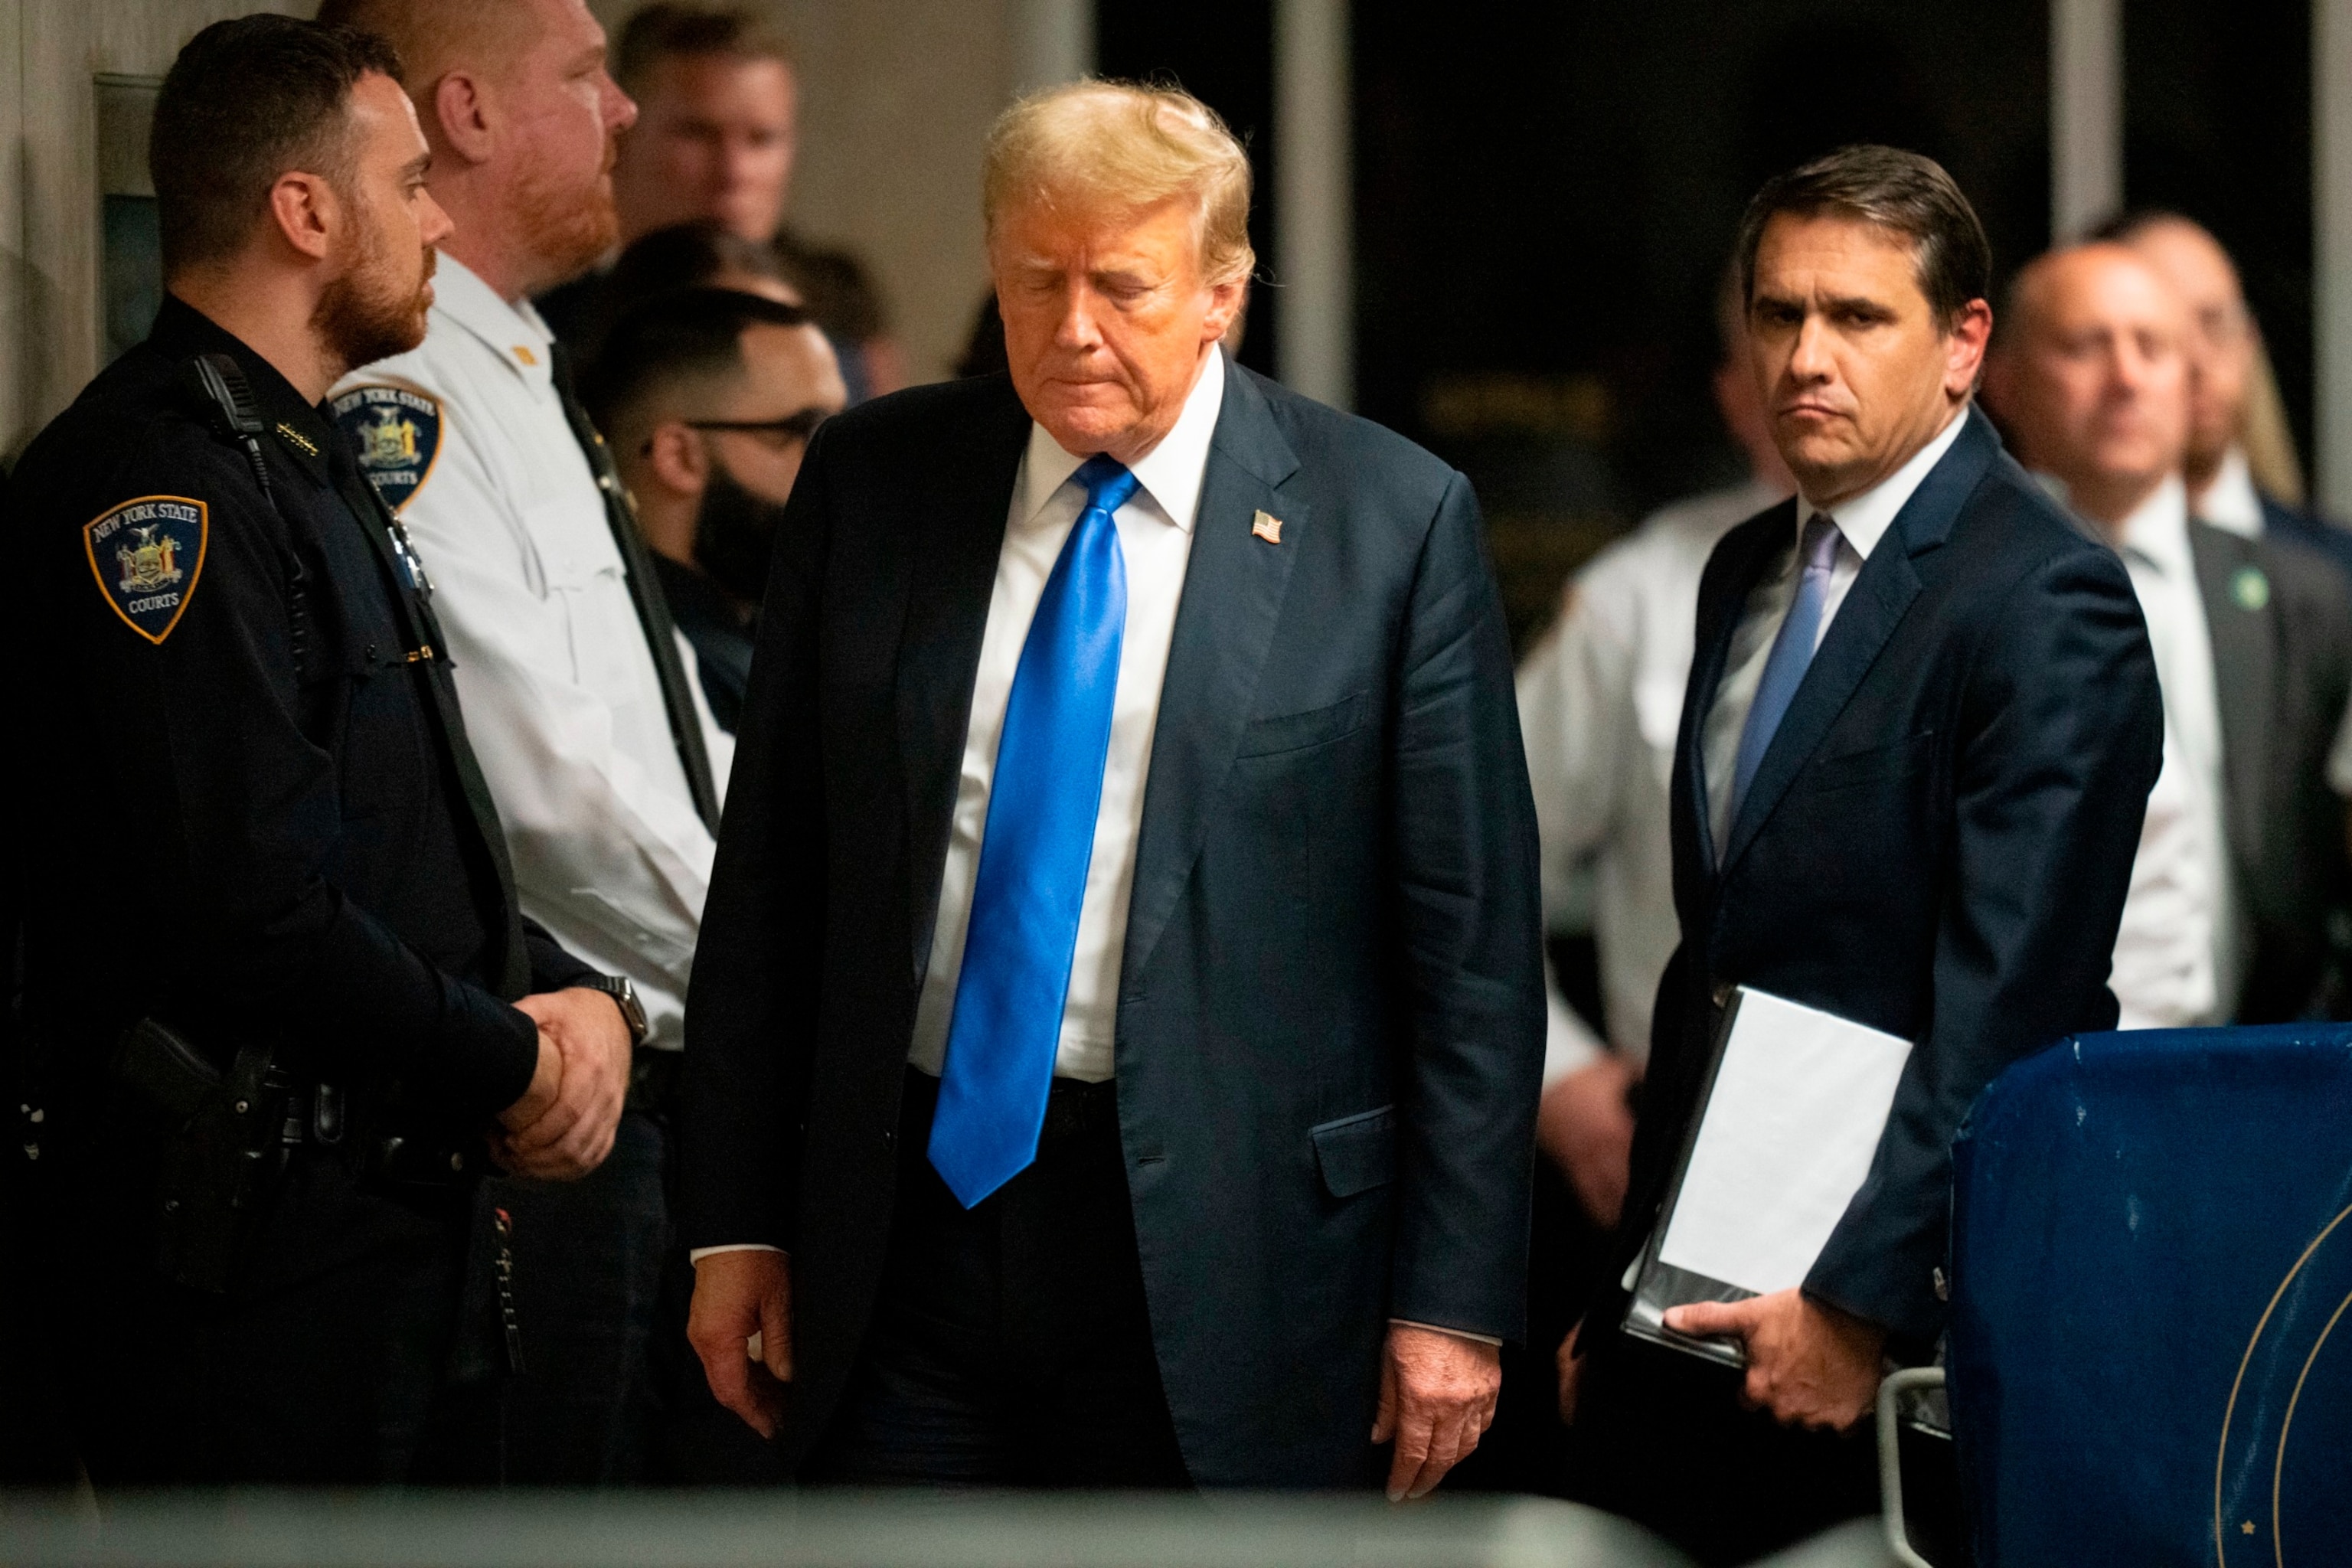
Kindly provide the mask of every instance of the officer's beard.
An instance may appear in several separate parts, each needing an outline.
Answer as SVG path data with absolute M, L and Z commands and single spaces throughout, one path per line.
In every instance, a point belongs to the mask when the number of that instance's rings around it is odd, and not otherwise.
M 428 287 L 438 261 L 435 248 L 426 246 L 413 274 L 399 275 L 395 259 L 382 253 L 372 232 L 362 236 L 355 258 L 324 286 L 311 320 L 312 329 L 328 353 L 348 368 L 355 368 L 415 349 L 425 337 L 429 307 Z
M 525 172 L 511 198 L 520 233 L 529 236 L 541 275 L 548 280 L 538 287 L 552 287 L 583 275 L 618 242 L 619 222 L 611 179 L 618 138 L 608 137 L 603 164 L 593 186 L 584 190 L 533 169 Z
M 763 598 L 771 559 L 784 505 L 757 495 L 735 480 L 722 462 L 715 459 L 697 514 L 693 552 L 696 563 L 723 593 L 740 605 L 755 610 Z

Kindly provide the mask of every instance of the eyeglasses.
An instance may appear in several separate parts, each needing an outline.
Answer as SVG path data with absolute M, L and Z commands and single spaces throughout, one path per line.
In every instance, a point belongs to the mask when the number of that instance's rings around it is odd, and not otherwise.
M 806 443 L 827 416 L 819 410 L 809 409 L 781 419 L 762 421 L 715 420 L 690 420 L 685 422 L 689 428 L 703 431 L 733 431 L 751 435 L 775 449 L 785 450 L 793 446 Z

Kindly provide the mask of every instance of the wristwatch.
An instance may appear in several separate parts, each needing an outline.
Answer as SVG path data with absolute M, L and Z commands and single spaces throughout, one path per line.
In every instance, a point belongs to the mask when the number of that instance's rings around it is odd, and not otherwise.
M 630 980 L 621 976 L 597 975 L 582 983 L 585 987 L 604 992 L 613 998 L 630 1031 L 632 1049 L 644 1046 L 649 1033 L 649 1020 Z

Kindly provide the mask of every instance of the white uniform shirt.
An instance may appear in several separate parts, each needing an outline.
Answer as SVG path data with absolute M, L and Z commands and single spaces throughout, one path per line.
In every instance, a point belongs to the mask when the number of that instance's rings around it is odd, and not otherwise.
M 1793 603 L 1798 577 L 1797 548 L 1806 524 L 1820 511 L 1800 494 L 1788 552 L 1772 575 L 1751 590 L 1727 658 L 1726 668 L 1702 730 L 1702 753 L 1706 777 L 1710 828 L 1718 856 L 1727 846 L 1730 827 L 1729 808 L 1739 742 L 1774 640 Z M 1906 503 L 1957 440 L 1969 416 L 1965 406 L 1955 413 L 1943 430 L 1885 480 L 1827 510 L 1840 536 L 1814 646 L 1818 651 L 1859 571 Z
M 2168 479 L 2116 531 L 2117 547 L 2142 608 L 2158 675 L 2166 724 L 2159 779 L 2152 790 L 2117 940 L 2110 984 L 2121 1005 L 2121 1027 L 2201 1026 L 2226 1022 L 2233 1014 L 2243 965 L 2234 878 L 2223 824 L 2223 761 L 2212 650 L 2190 544 L 2186 489 L 2178 477 Z
M 336 405 L 357 388 L 391 385 L 422 395 L 438 407 L 432 450 L 400 510 L 435 586 L 435 605 L 450 646 L 469 737 L 501 815 L 523 909 L 585 963 L 632 980 L 648 1014 L 651 1044 L 674 1049 L 682 1043 L 683 1002 L 716 845 L 692 802 L 656 672 L 593 471 L 566 418 L 551 377 L 551 333 L 528 302 L 511 306 L 446 253 L 440 256 L 427 338 L 418 349 L 363 368 L 337 386 Z M 688 654 L 685 665 L 721 787 L 732 744 L 709 718 Z
M 1129 898 L 1155 726 L 1208 456 L 1224 391 L 1223 353 L 1213 348 L 1172 429 L 1131 468 L 1139 485 L 1113 517 L 1125 564 L 1128 602 L 1100 803 L 1055 1064 L 1055 1075 L 1096 1083 L 1112 1078 L 1117 1005 Z M 943 1066 L 999 742 L 1020 654 L 1050 574 L 1085 504 L 1085 487 L 1074 478 L 1086 456 L 1067 454 L 1041 426 L 1034 425 L 1014 484 L 976 674 L 951 833 L 940 886 L 935 931 L 908 1053 L 909 1064 L 936 1077 Z
M 1582 876 L 1591 874 L 1591 912 L 1609 1047 L 1637 1068 L 1646 1061 L 1656 985 L 1681 934 L 1672 889 L 1670 787 L 1675 738 L 1693 658 L 1697 585 L 1713 547 L 1729 529 L 1777 502 L 1786 493 L 1755 480 L 1668 505 L 1598 553 L 1572 581 L 1557 621 L 1524 659 L 1517 679 L 1518 706 L 1539 830 L 1546 918 L 1556 930 L 1574 909 Z M 1590 1062 L 1601 1047 L 1553 989 L 1546 1058 L 1547 1084 Z

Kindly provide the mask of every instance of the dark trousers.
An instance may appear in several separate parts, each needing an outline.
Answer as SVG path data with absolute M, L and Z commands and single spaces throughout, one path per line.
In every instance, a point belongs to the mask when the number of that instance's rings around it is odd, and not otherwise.
M 1189 1483 L 1159 1376 L 1125 1176 L 1114 1086 L 1055 1079 L 1036 1162 L 968 1212 L 929 1164 L 927 1151 L 938 1080 L 910 1070 L 901 1124 L 898 1190 L 885 1278 L 867 1339 L 839 1407 L 804 1471 L 804 1479 L 825 1483 L 1119 1488 L 1180 1488 Z
M 523 1352 L 521 1370 L 509 1379 L 504 1395 L 504 1479 L 521 1485 L 643 1483 L 653 1473 L 660 1406 L 648 1357 L 671 1238 L 665 1178 L 668 1138 L 656 1120 L 635 1110 L 623 1114 L 610 1155 L 593 1173 L 573 1183 L 500 1178 L 484 1184 L 483 1203 L 506 1211 L 511 1221 L 514 1300 Z
M 359 1187 L 341 1157 L 308 1150 L 298 1152 L 272 1198 L 247 1279 L 226 1298 L 186 1289 L 164 1281 L 151 1269 L 152 1242 L 135 1222 L 83 1237 L 85 1268 L 70 1277 L 76 1445 L 100 1488 L 176 1484 L 356 1484 L 488 1480 L 495 1428 L 495 1380 L 479 1375 L 481 1325 L 465 1317 L 465 1260 L 471 1238 L 462 1198 L 415 1205 Z M 135 1185 L 120 1194 L 135 1214 L 154 1200 Z
M 1874 1425 L 1868 1421 L 1843 1436 L 1794 1430 L 1738 1405 L 1739 1373 L 1688 1354 L 1632 1339 L 1613 1325 L 1587 1324 L 1576 1422 L 1570 1429 L 1567 1495 L 1645 1523 L 1706 1564 L 1744 1563 L 1854 1517 L 1876 1512 L 1879 1506 Z

